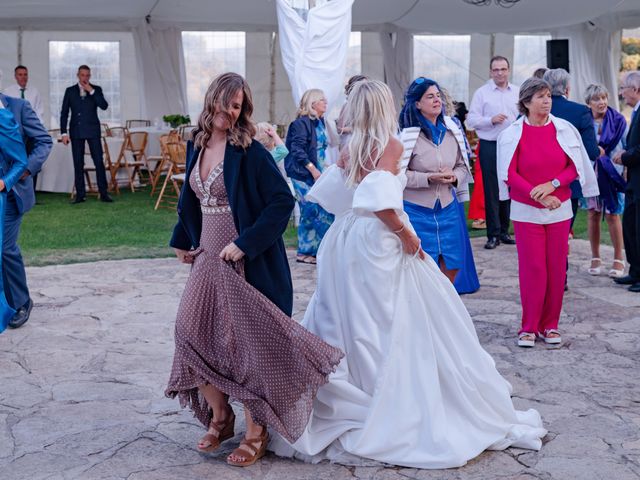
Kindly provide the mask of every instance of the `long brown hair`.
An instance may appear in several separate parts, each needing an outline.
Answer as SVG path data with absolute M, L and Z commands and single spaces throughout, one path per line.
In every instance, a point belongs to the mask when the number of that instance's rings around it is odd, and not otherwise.
M 240 114 L 236 122 L 227 132 L 227 139 L 232 145 L 239 146 L 245 149 L 249 147 L 255 134 L 256 129 L 251 118 L 253 111 L 252 95 L 249 85 L 241 75 L 230 72 L 219 75 L 212 81 L 205 95 L 203 110 L 198 119 L 198 126 L 193 132 L 193 138 L 196 147 L 205 148 L 211 137 L 214 127 L 214 118 L 216 113 L 225 113 L 230 106 L 233 98 L 239 90 L 243 92 L 243 99 Z

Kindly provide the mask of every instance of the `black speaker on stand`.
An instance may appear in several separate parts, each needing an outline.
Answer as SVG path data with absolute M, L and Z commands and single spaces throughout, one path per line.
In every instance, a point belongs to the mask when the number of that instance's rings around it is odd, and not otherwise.
M 547 51 L 547 66 L 549 69 L 562 68 L 569 72 L 569 39 L 555 39 L 546 41 Z

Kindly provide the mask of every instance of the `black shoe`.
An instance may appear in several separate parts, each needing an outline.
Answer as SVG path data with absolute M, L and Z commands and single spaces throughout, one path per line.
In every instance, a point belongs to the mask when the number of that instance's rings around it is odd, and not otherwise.
M 500 239 L 497 237 L 490 237 L 486 243 L 484 247 L 486 249 L 495 249 L 500 243 Z
M 18 328 L 24 325 L 28 321 L 33 305 L 32 299 L 29 299 L 27 303 L 18 309 L 17 310 L 13 317 L 9 322 L 8 326 L 11 328 Z
M 86 198 L 84 197 L 77 197 L 72 201 L 69 203 L 73 204 L 77 204 L 82 203 L 86 201 Z
M 511 245 L 515 245 L 516 243 L 517 242 L 513 239 L 511 237 L 509 234 L 502 234 L 504 235 L 500 235 L 500 241 L 502 244 Z
M 113 201 L 113 199 L 107 194 L 103 194 L 105 195 L 100 195 L 100 201 L 103 202 L 108 203 L 112 203 Z
M 639 282 L 640 282 L 640 279 L 633 277 L 629 275 L 626 275 L 626 276 L 618 278 L 614 278 L 614 282 L 617 284 L 624 285 L 633 285 Z
M 640 291 L 640 282 L 636 282 L 629 287 L 628 290 L 632 292 L 639 293 Z

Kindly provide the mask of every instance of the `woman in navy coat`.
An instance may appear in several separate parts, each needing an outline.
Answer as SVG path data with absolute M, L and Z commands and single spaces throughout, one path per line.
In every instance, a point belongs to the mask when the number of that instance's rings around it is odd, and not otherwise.
M 172 397 L 178 396 L 182 405 L 188 405 L 208 430 L 196 447 L 203 452 L 215 451 L 222 442 L 234 436 L 235 415 L 229 403 L 230 397 L 243 403 L 247 427 L 245 438 L 226 460 L 233 466 L 249 466 L 264 455 L 268 441 L 267 425 L 292 442 L 303 432 L 309 418 L 315 393 L 338 363 L 343 354 L 306 330 L 291 318 L 293 292 L 290 272 L 282 237 L 294 206 L 294 200 L 270 153 L 253 138 L 256 130 L 251 118 L 253 108 L 250 88 L 240 75 L 228 72 L 215 79 L 207 91 L 204 108 L 187 149 L 186 177 L 178 204 L 179 221 L 175 227 L 171 243 L 181 261 L 192 265 L 178 311 L 175 329 L 175 351 L 172 371 L 166 394 Z

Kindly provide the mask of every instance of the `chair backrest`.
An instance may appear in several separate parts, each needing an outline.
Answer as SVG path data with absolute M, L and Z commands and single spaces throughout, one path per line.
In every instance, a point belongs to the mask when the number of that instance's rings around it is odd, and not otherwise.
M 144 152 L 146 148 L 148 136 L 148 132 L 128 132 L 128 149 L 129 149 L 135 152 Z
M 47 131 L 49 134 L 54 140 L 54 141 L 60 136 L 61 130 L 59 129 L 51 129 Z
M 128 134 L 128 129 L 125 127 L 109 127 L 108 132 L 108 136 L 122 138 L 126 138 Z
M 101 137 L 110 136 L 108 124 L 104 123 L 101 123 Z
M 185 143 L 180 141 L 176 142 L 170 141 L 166 143 L 166 147 L 168 152 L 170 161 L 174 164 L 176 168 L 180 169 L 186 167 L 186 147 Z
M 175 143 L 181 140 L 177 132 L 171 131 L 170 133 L 161 135 L 159 139 L 161 154 L 169 159 L 169 153 L 167 149 L 167 143 L 171 142 Z
M 185 141 L 185 142 L 191 139 L 191 134 L 193 130 L 198 126 L 194 125 L 183 125 L 178 128 L 178 132 L 177 132 L 181 140 Z
M 142 127 L 146 127 L 151 126 L 151 121 L 149 120 L 137 119 L 133 119 L 131 120 L 127 120 L 126 123 L 126 127 L 129 128 Z

